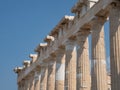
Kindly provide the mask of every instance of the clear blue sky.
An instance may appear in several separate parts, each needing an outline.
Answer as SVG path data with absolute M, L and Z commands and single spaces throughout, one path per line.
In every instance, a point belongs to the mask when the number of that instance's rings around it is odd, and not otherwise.
M 64 15 L 71 15 L 70 9 L 71 9 L 73 5 L 78 1 L 76 0 L 0 0 L 0 74 L 0 86 L 1 90 L 17 90 L 17 86 L 16 81 L 17 75 L 13 72 L 13 68 L 17 66 L 22 66 L 22 64 L 23 60 L 28 59 L 29 59 L 29 54 L 34 52 L 35 47 L 41 42 L 42 42 L 43 38 L 48 34 L 59 21 Z M 106 34 L 108 34 L 108 27 L 106 27 Z M 109 58 L 109 54 L 107 51 L 107 55 Z M 107 41 L 108 44 L 108 37 L 106 37 Z M 107 48 L 109 48 L 108 45 L 107 43 Z

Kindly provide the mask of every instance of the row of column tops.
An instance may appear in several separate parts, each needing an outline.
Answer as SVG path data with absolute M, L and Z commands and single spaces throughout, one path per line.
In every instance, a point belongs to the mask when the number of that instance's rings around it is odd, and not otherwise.
M 37 59 L 38 55 L 36 54 L 30 54 L 29 57 L 33 60 L 24 60 L 22 64 L 24 65 L 21 67 L 16 67 L 14 68 L 14 72 L 18 74 L 19 73 L 24 70 L 28 68 L 26 67 L 30 67 L 30 65 L 34 63 Z
M 53 29 L 49 34 L 51 36 L 53 36 L 57 33 L 59 33 L 59 30 L 65 28 L 65 25 L 68 25 L 70 21 L 73 21 L 74 20 L 74 16 L 71 16 L 65 15 L 59 22 Z M 46 37 L 45 40 L 47 39 Z
M 74 16 L 71 16 L 65 15 L 56 26 L 50 33 L 49 35 L 48 34 L 44 40 L 44 41 L 48 43 L 41 43 L 36 47 L 35 52 L 41 53 L 39 52 L 44 48 L 48 46 L 51 41 L 53 42 L 55 39 L 55 38 L 54 36 L 53 38 L 54 34 L 59 33 L 59 30 L 62 26 L 63 28 L 66 23 L 69 23 L 70 20 L 71 22 L 74 18 Z M 24 70 L 28 68 L 26 67 L 30 67 L 30 65 L 34 63 L 37 59 L 38 56 L 39 58 L 38 54 L 30 54 L 29 57 L 33 60 L 29 61 L 27 60 L 23 61 L 23 67 L 16 67 L 14 70 L 15 73 L 19 73 Z M 51 35 L 53 35 L 53 36 L 49 36 Z
M 42 49 L 45 47 L 49 46 L 50 42 L 54 42 L 57 37 L 60 36 L 61 32 L 64 31 L 67 29 L 65 28 L 69 26 L 69 22 L 71 25 L 70 21 L 71 23 L 74 19 L 74 16 L 71 16 L 65 15 L 53 29 L 49 34 L 50 35 L 48 35 L 44 38 L 44 42 L 48 42 L 46 43 L 41 43 L 35 48 L 35 52 L 39 52 L 41 48 Z M 61 30 L 62 30 L 63 31 L 61 31 Z M 66 25 L 67 25 L 67 26 L 66 26 Z
M 78 2 L 72 7 L 71 12 L 74 13 L 80 12 L 83 6 L 88 6 L 86 7 L 91 8 L 94 4 L 98 2 L 100 0 L 78 0 Z
M 34 63 L 37 59 L 38 58 L 40 53 L 42 52 L 40 51 L 49 46 L 49 42 L 54 42 L 55 38 L 56 37 L 53 37 L 55 33 L 58 32 L 59 34 L 59 27 L 60 29 L 62 25 L 63 27 L 65 23 L 69 23 L 68 22 L 73 20 L 74 18 L 74 16 L 66 16 L 68 15 L 64 16 L 57 26 L 56 26 L 50 34 L 51 35 L 47 35 L 47 37 L 43 40 L 48 43 L 41 43 L 36 47 L 35 52 L 38 52 L 38 54 L 30 54 L 29 57 L 33 60 L 29 61 L 31 60 L 28 61 L 28 60 L 23 61 L 23 67 L 16 67 L 14 70 L 15 73 L 19 73 L 23 70 L 28 69 L 26 68 L 31 66 L 30 65 Z M 80 32 L 81 36 L 83 33 L 87 33 L 85 32 Z M 48 57 L 50 57 L 49 54 Z M 49 36 L 52 35 L 53 35 L 53 36 Z M 44 51 L 46 51 L 45 49 Z

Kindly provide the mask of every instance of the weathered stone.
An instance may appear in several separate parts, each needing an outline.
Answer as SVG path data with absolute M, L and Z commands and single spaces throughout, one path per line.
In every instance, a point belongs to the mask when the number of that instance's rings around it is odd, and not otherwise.
M 77 54 L 76 49 L 75 40 L 68 40 L 66 43 L 65 49 L 66 47 L 65 55 L 66 53 L 66 58 L 65 61 L 66 59 L 65 66 L 65 90 L 76 90 L 76 66 Z
M 119 36 L 120 32 L 120 1 L 117 2 L 112 4 L 112 7 L 110 11 L 110 18 L 109 16 L 110 22 L 110 54 L 111 68 L 111 90 L 119 90 L 120 88 L 120 34 Z
M 14 69 L 15 73 L 19 74 L 18 75 L 18 90 L 91 90 L 91 83 L 92 85 L 92 90 L 106 90 L 111 87 L 110 86 L 111 83 L 108 84 L 107 81 L 106 63 L 105 59 L 104 38 L 103 26 L 105 22 L 106 21 L 102 19 L 104 18 L 108 18 L 110 15 L 110 50 L 111 68 L 112 90 L 119 90 L 120 86 L 120 70 L 119 49 L 120 45 L 119 41 L 120 19 L 120 4 L 119 6 L 120 1 L 118 0 L 79 0 L 76 4 L 72 9 L 72 12 L 75 13 L 75 16 L 69 16 L 65 15 L 50 33 L 44 40 L 44 41 L 48 43 L 41 43 L 35 50 L 36 54 L 32 54 L 30 55 L 31 61 L 24 61 L 23 65 L 25 66 L 21 67 L 18 67 Z M 88 37 L 90 29 L 91 29 L 92 33 L 92 59 L 93 63 L 92 74 L 91 73 L 92 79 L 92 84 L 91 82 L 90 73 L 90 69 L 88 45 Z M 36 72 L 36 68 L 39 66 L 42 68 L 38 71 L 42 72 L 38 74 L 35 74 L 35 77 L 33 72 Z M 77 36 L 77 56 L 76 55 L 75 48 L 74 48 L 76 40 L 75 39 Z M 55 62 L 51 61 L 51 56 L 55 56 L 56 57 L 54 61 Z M 72 39 L 72 42 L 68 41 Z M 76 62 L 76 57 L 77 57 L 77 61 Z M 76 77 L 77 75 L 77 79 L 76 81 Z M 113 5 L 112 7 L 110 6 Z M 77 66 L 77 71 L 76 69 Z
M 107 84 L 107 79 L 106 81 L 107 77 L 106 64 L 105 48 L 104 39 L 104 27 L 105 19 L 100 17 L 97 17 L 94 23 L 93 24 L 91 31 L 92 29 L 92 46 L 91 44 L 92 48 L 92 66 L 93 64 L 92 69 L 92 90 L 106 90 L 108 89 Z

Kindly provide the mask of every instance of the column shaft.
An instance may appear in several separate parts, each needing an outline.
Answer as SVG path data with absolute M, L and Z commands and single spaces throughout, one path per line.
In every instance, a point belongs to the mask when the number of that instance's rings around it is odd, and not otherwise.
M 76 56 L 76 50 L 75 41 L 71 40 L 68 40 L 66 43 L 66 55 L 65 70 L 65 90 L 76 90 L 76 61 L 77 57 L 76 59 L 77 54 Z
M 111 90 L 120 90 L 120 1 L 117 2 L 113 4 L 111 9 L 110 12 L 110 18 L 109 16 L 110 22 L 110 54 L 111 68 Z
M 41 77 L 40 90 L 47 90 L 47 79 L 48 71 L 48 67 L 47 66 L 43 66 L 42 68 L 41 66 Z
M 103 18 L 97 17 L 93 25 L 92 30 L 92 66 L 93 64 L 92 69 L 92 90 L 105 90 L 109 89 L 107 87 L 107 78 L 106 63 L 105 49 L 104 38 L 104 27 L 105 19 Z
M 18 90 L 21 90 L 21 83 L 19 81 L 18 86 Z
M 85 32 L 80 32 L 80 33 L 77 37 L 77 42 L 78 46 L 77 53 L 77 59 L 78 57 L 77 62 L 77 90 L 90 90 L 91 86 L 90 70 L 90 66 L 89 55 L 89 48 L 88 39 L 88 35 L 89 31 L 83 31 Z
M 38 81 L 35 81 L 35 89 L 33 90 L 40 90 L 40 80 L 36 80 Z
M 30 78 L 31 79 L 30 82 L 30 89 L 28 90 L 34 90 L 34 74 L 32 74 Z
M 28 85 L 27 80 L 25 77 L 24 86 L 25 84 L 24 90 L 27 90 Z
M 26 90 L 29 90 L 30 86 L 30 82 L 29 77 L 26 82 Z
M 57 55 L 56 68 L 56 75 L 55 86 L 55 90 L 64 90 L 64 85 L 65 71 L 65 53 L 64 55 L 65 51 L 65 50 L 60 49 L 59 51 L 58 49 Z
M 47 86 L 47 90 L 55 90 L 55 75 L 56 65 L 56 61 L 49 61 L 48 70 L 48 80 L 47 78 L 48 82 L 46 83 L 48 83 Z
M 41 75 L 40 71 L 36 71 L 35 76 L 35 83 L 34 90 L 40 90 L 40 85 Z

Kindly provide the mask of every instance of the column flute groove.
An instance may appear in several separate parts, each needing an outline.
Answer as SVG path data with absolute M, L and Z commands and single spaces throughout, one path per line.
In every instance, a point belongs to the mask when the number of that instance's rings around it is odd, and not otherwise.
M 56 60 L 57 58 L 56 63 L 56 72 L 55 85 L 55 90 L 64 90 L 64 86 L 65 74 L 65 49 L 63 48 L 59 48 L 59 50 L 57 52 L 56 58 L 57 56 Z
M 34 72 L 32 72 L 30 76 L 30 86 L 29 90 L 34 90 Z
M 47 79 L 48 81 L 47 84 L 48 82 L 47 86 L 47 90 L 55 90 L 55 76 L 56 64 L 56 60 L 55 62 L 56 58 L 57 57 L 53 57 L 49 59 L 51 60 L 47 62 L 49 62 L 48 69 L 48 79 Z
M 93 24 L 92 27 L 91 31 L 92 29 L 92 66 L 93 64 L 92 69 L 92 90 L 106 90 L 108 89 L 107 84 L 107 77 L 106 62 L 105 50 L 104 37 L 104 24 L 106 20 L 106 18 L 96 17 L 96 19 Z
M 41 77 L 40 90 L 47 90 L 47 80 L 48 70 L 48 66 L 47 65 L 45 66 L 41 66 Z
M 88 44 L 88 39 L 89 31 L 82 31 L 84 32 L 79 32 L 77 36 L 77 42 L 78 46 L 77 53 L 77 59 L 78 57 L 77 62 L 77 90 L 90 90 L 91 86 L 90 70 L 90 65 L 89 56 L 89 52 L 88 47 L 89 49 Z
M 77 60 L 76 55 L 77 57 L 76 53 L 76 49 L 75 40 L 68 40 L 66 43 L 66 47 L 65 45 L 66 49 L 66 55 L 65 70 L 65 90 L 76 90 L 76 58 Z
M 40 90 L 40 84 L 41 78 L 40 67 L 39 68 L 39 69 L 35 71 L 35 78 L 34 76 L 35 80 L 35 83 L 34 90 Z
M 112 3 L 110 13 L 110 18 L 109 16 L 110 22 L 110 60 L 111 66 L 110 64 L 111 70 L 111 90 L 119 90 L 120 88 L 120 34 L 119 36 L 120 32 L 120 1 L 116 0 L 117 1 L 119 2 Z

